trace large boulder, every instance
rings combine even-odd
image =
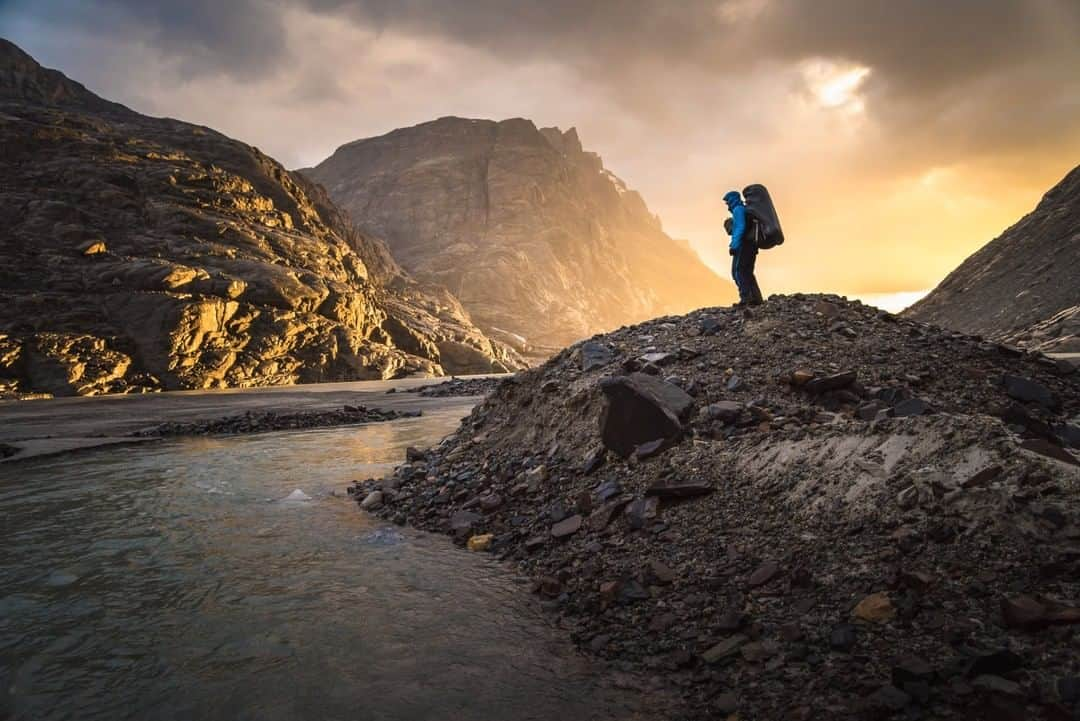
[[[635,373],[628,376],[621,376],[605,379],[600,386],[607,401],[600,419],[601,439],[606,447],[623,457],[627,457],[640,445],[662,439],[665,445],[670,445],[681,436],[683,429],[682,422],[688,415],[693,405],[693,398],[679,387],[650,375]]]

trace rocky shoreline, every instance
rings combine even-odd
[[[452,397],[485,396],[494,391],[504,379],[499,377],[469,378],[454,378],[440,383],[409,389],[403,392],[416,393],[424,397]]]
[[[1075,718],[1080,711],[1080,463],[1080,385],[1072,365],[899,317],[833,296],[779,296],[752,312],[713,308],[624,328],[567,349],[542,366],[507,379],[439,447],[412,451],[389,478],[363,481],[352,491],[364,507],[391,521],[449,534],[472,550],[492,552],[532,578],[539,600],[582,649],[677,695],[672,718],[798,719],[887,717],[984,719]]]
[[[212,420],[189,422],[166,422],[153,427],[132,433],[131,437],[155,437],[229,435],[287,430],[295,430],[383,422],[422,416],[422,411],[402,411],[373,408],[362,406],[344,405],[341,409],[284,413],[272,411],[250,411],[240,414]]]

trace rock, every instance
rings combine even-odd
[[[597,653],[601,652],[610,645],[612,638],[610,634],[597,634],[589,643],[589,647],[592,652]]]
[[[975,677],[981,675],[1001,675],[1010,673],[1023,667],[1024,663],[1020,656],[1008,649],[1003,649],[980,654],[973,658],[967,672],[968,677]]]
[[[732,401],[719,401],[721,402],[712,403],[702,408],[700,415],[707,420],[719,420],[728,424],[736,422],[743,411],[744,406],[740,403]]]
[[[84,256],[93,256],[107,253],[106,243],[103,241],[97,240],[95,241],[88,241],[80,245],[79,248]]]
[[[1080,466],[1080,459],[1070,453],[1059,446],[1041,438],[1026,439],[1020,444],[1020,448],[1072,465]]]
[[[982,469],[969,477],[960,484],[962,488],[969,489],[983,486],[997,478],[1003,473],[1003,468],[999,465],[992,465]]]
[[[681,389],[674,385],[644,374],[636,373],[629,376],[622,376],[606,379],[600,384],[607,402],[600,419],[601,437],[605,446],[624,458],[630,456],[638,445],[662,439],[670,443],[678,439],[682,432],[681,420],[692,407],[693,399]]]
[[[626,506],[625,513],[631,528],[638,529],[642,528],[650,521],[656,518],[658,510],[658,499],[654,497],[652,498],[643,498],[635,499]]]
[[[640,460],[644,460],[656,455],[664,449],[667,443],[666,439],[661,438],[637,446],[634,451],[634,456]]]
[[[894,662],[891,674],[893,684],[897,687],[903,689],[906,684],[913,682],[930,682],[934,676],[934,671],[927,661],[920,657],[912,655],[907,655]]]
[[[1053,428],[1053,431],[1063,444],[1075,448],[1080,448],[1080,425],[1072,424],[1059,424]]]
[[[618,598],[618,594],[621,582],[617,580],[603,582],[599,588],[599,593],[602,601],[606,604],[611,604]]]
[[[772,641],[759,641],[745,644],[739,649],[743,659],[750,663],[761,663],[776,655],[779,649],[776,643]]]
[[[650,353],[645,353],[637,359],[643,365],[650,365],[661,366],[668,365],[676,359],[675,354],[664,352],[654,352]]]
[[[770,582],[780,574],[780,568],[778,564],[774,562],[766,562],[757,568],[748,579],[747,584],[750,588],[756,588],[764,585]]]
[[[551,528],[551,535],[556,538],[563,538],[574,534],[582,527],[583,519],[581,515],[575,514],[556,523]]]
[[[847,388],[853,385],[857,379],[857,375],[856,371],[846,371],[831,375],[810,380],[806,382],[803,386],[807,392],[815,395]]]
[[[873,401],[860,405],[856,410],[856,416],[861,420],[869,422],[877,419],[880,411],[885,410],[884,404],[879,401]]]
[[[596,488],[596,494],[599,501],[604,502],[608,501],[609,499],[622,493],[622,485],[616,480],[606,480]]]
[[[525,548],[529,551],[533,551],[545,545],[549,537],[546,533],[543,535],[536,535],[529,538],[525,542]]]
[[[493,493],[480,497],[479,501],[479,505],[482,510],[489,513],[499,509],[503,504],[503,498],[498,494]]]
[[[563,592],[563,584],[555,576],[542,576],[537,580],[536,585],[537,591],[548,598],[556,598]]]
[[[382,506],[384,501],[384,495],[382,491],[376,490],[371,492],[361,501],[360,506],[365,510],[370,511],[375,510]]]
[[[715,664],[732,657],[738,653],[741,646],[748,641],[747,637],[741,634],[736,634],[722,641],[711,647],[702,654],[703,660],[709,664]]]
[[[541,465],[525,471],[525,481],[531,485],[540,485],[548,479],[548,473],[546,465]]]
[[[591,475],[603,465],[607,451],[603,446],[597,446],[590,450],[586,455],[582,465],[582,472],[586,475]]]
[[[746,385],[744,381],[737,375],[733,375],[728,380],[725,386],[727,391],[733,392],[745,389]]]
[[[675,480],[667,481],[661,480],[650,486],[646,491],[646,496],[654,496],[664,499],[676,499],[689,498],[709,494],[715,489],[709,484],[692,481],[685,481]]]
[[[470,537],[467,543],[467,547],[469,551],[480,552],[489,550],[494,537],[493,534],[483,534]]]
[[[669,585],[674,582],[676,575],[674,571],[668,566],[662,562],[654,559],[647,565],[645,574],[647,581],[653,585]]]
[[[887,710],[892,712],[903,710],[911,701],[911,697],[904,692],[892,685],[883,685],[866,698],[866,705],[870,708]]]
[[[482,516],[474,512],[465,510],[461,510],[454,513],[450,519],[450,529],[457,535],[463,535],[472,530],[473,526],[482,520]]]
[[[919,571],[901,571],[897,577],[901,585],[919,593],[924,593],[932,587],[936,581],[935,577],[931,574]]]
[[[1004,374],[1002,378],[1002,384],[1007,395],[1019,401],[1038,404],[1052,410],[1058,408],[1060,404],[1058,400],[1050,390],[1042,384],[1027,378],[1010,374]]]
[[[618,590],[618,599],[624,603],[632,603],[636,601],[646,600],[650,598],[649,592],[639,583],[633,579],[627,579],[620,584]]]
[[[815,378],[816,374],[810,370],[800,369],[795,371],[791,374],[790,383],[796,386],[804,386]]]
[[[842,652],[848,652],[854,645],[856,641],[856,629],[849,624],[841,624],[834,627],[830,632],[829,645],[834,650]]]
[[[897,403],[891,410],[891,414],[895,417],[905,417],[920,416],[926,414],[929,410],[928,404],[920,398],[910,398]]]
[[[979,675],[972,681],[972,685],[976,688],[985,692],[1001,694],[1011,696],[1021,696],[1023,691],[1020,685],[1014,682],[999,676],[989,675]]]
[[[592,512],[589,517],[589,525],[592,530],[602,530],[608,526],[615,517],[622,513],[630,500],[627,496],[605,504],[601,506]]]
[[[598,343],[589,341],[584,343],[580,348],[581,358],[581,368],[583,372],[588,372],[608,365],[613,359],[614,355],[612,351],[608,346]]]
[[[721,322],[716,317],[710,316],[706,316],[699,321],[699,330],[702,335],[715,335],[721,330]]]
[[[733,692],[725,692],[716,695],[711,702],[711,709],[714,713],[722,716],[725,715],[734,714],[738,709],[738,697]]]
[[[1017,628],[1030,628],[1042,625],[1046,622],[1047,607],[1030,596],[1003,597],[1000,606],[1004,621],[1007,626]]]

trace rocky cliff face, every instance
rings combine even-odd
[[[75,394],[381,378],[417,373],[502,371],[521,365],[513,352],[493,343],[473,325],[457,300],[443,289],[424,287],[399,268],[382,242],[358,233],[319,188],[255,149],[204,127],[142,115],[98,97],[56,71],[44,69],[10,42],[0,42],[0,393]]]
[[[1079,166],[1046,194],[1036,209],[966,260],[931,293],[906,312],[911,317],[970,332],[992,336],[1048,352],[1080,352],[1080,186]]]
[[[482,329],[518,343],[520,348],[541,353],[597,332],[637,320],[723,302],[734,296],[731,288],[708,269],[686,243],[668,237],[638,194],[604,168],[598,155],[583,150],[575,130],[538,129],[525,118],[498,122],[449,117],[343,146],[318,166],[300,171],[325,186],[333,199],[349,212],[362,228],[386,239],[396,257],[415,276],[443,284],[456,294]]]

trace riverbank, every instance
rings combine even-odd
[[[625,670],[655,677],[683,700],[675,717],[762,719],[865,718],[1066,718],[1077,710],[1080,662],[1074,651],[1080,625],[1080,386],[1071,364],[910,321],[836,297],[778,297],[751,313],[715,308],[626,328],[568,349],[543,366],[506,380],[441,445],[412,455],[391,477],[360,483],[353,495],[385,519],[451,535],[464,546],[493,553],[530,577],[542,604],[583,650]]]

